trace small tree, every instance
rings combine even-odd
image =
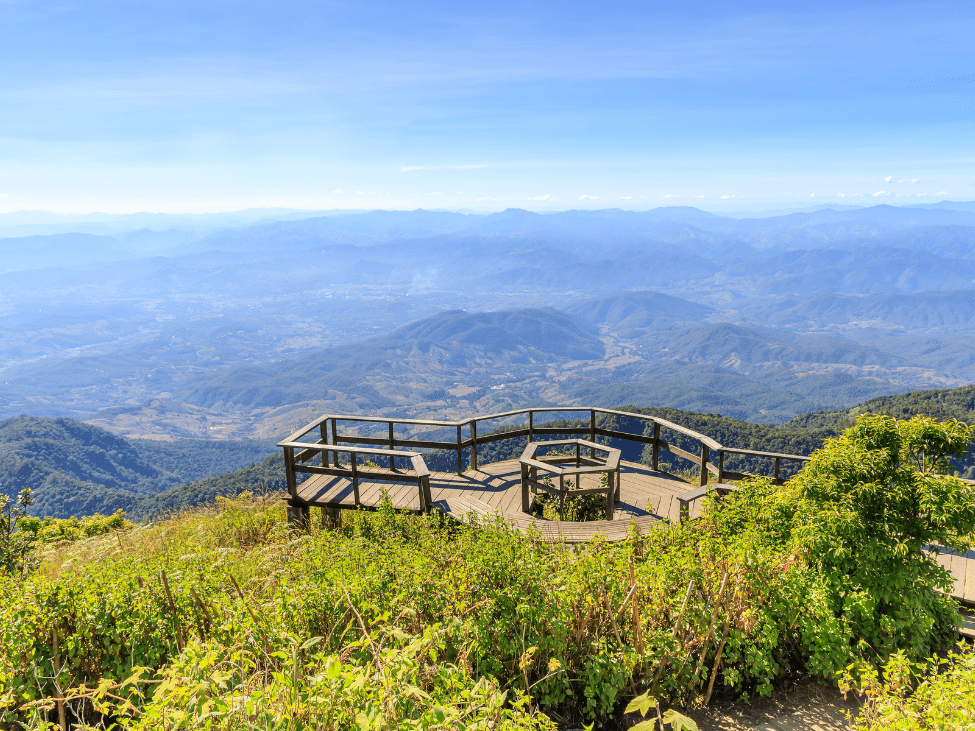
[[[940,423],[920,415],[909,421],[866,415],[839,437],[828,441],[791,483],[795,505],[795,535],[808,561],[822,572],[828,587],[830,604],[838,619],[850,628],[859,654],[871,660],[886,659],[894,650],[903,649],[919,660],[954,636],[959,613],[948,595],[953,583],[951,573],[937,564],[933,555],[941,548],[967,552],[975,522],[975,487],[950,474],[950,458],[963,456],[973,438],[973,428],[954,421]]]
[[[33,545],[33,535],[17,530],[17,522],[26,516],[28,507],[33,503],[33,494],[30,488],[25,488],[19,495],[18,499],[15,503],[7,495],[0,495],[0,570],[9,573],[21,573],[30,568],[28,558]]]

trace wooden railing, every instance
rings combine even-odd
[[[421,512],[429,512],[431,502],[430,473],[420,453],[378,449],[346,447],[318,442],[311,444],[290,438],[278,445],[284,449],[287,484],[292,499],[298,501],[296,473],[321,474],[346,478],[351,481],[355,507],[360,506],[359,481],[362,477],[374,480],[398,482],[416,482]],[[388,458],[394,466],[390,469],[377,468],[357,464],[359,454]],[[409,462],[410,468],[406,470],[396,471],[395,459]],[[321,465],[306,464],[317,456],[321,457]],[[350,462],[345,466],[339,455],[347,456]]]
[[[700,486],[707,484],[711,474],[719,481],[742,479],[746,474],[726,470],[724,466],[726,454],[771,459],[774,480],[781,484],[780,469],[783,461],[806,462],[809,457],[725,447],[709,437],[669,421],[648,415],[604,408],[547,407],[521,409],[455,421],[425,420],[345,415],[324,415],[297,431],[278,445],[284,449],[290,489],[294,479],[294,472],[319,472],[323,469],[338,469],[337,453],[358,453],[376,455],[387,458],[390,464],[383,479],[397,479],[396,460],[410,459],[416,472],[418,453],[396,451],[401,448],[456,451],[457,474],[463,474],[463,450],[469,450],[471,470],[479,469],[478,446],[497,441],[527,437],[530,442],[542,435],[588,435],[589,441],[595,442],[597,436],[628,441],[651,446],[651,469],[660,471],[660,455],[663,450],[690,462],[697,471]],[[396,425],[456,430],[456,439],[450,441],[410,438],[396,435]],[[588,426],[535,426],[536,416],[556,413],[588,413]],[[635,419],[645,424],[644,433],[633,433],[606,428],[597,424],[597,415]],[[478,435],[478,423],[502,420],[524,415],[528,417],[527,426]],[[367,436],[339,431],[348,423],[387,425],[382,436]],[[699,450],[688,452],[665,438],[671,431],[698,442]],[[323,468],[314,468],[303,464],[318,453],[323,455]],[[326,453],[333,453],[335,465],[328,467]],[[339,445],[360,445],[373,448],[345,449]],[[306,441],[309,435],[317,431],[313,442]],[[352,476],[347,468],[343,476]]]

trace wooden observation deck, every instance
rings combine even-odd
[[[343,509],[377,509],[387,498],[395,509],[416,512],[436,510],[460,518],[472,514],[495,517],[522,531],[536,531],[545,541],[583,542],[600,535],[609,541],[624,540],[634,525],[641,532],[654,523],[671,522],[698,515],[698,499],[711,489],[731,490],[724,482],[748,476],[725,468],[725,458],[731,455],[757,458],[768,465],[767,475],[782,485],[782,464],[808,461],[808,457],[725,447],[708,436],[653,416],[600,408],[557,407],[519,410],[455,421],[438,421],[325,414],[282,441],[289,494],[289,521],[308,524],[311,508],[320,507],[324,517]],[[478,458],[492,443],[518,439],[525,444],[575,437],[602,444],[635,445],[649,452],[649,464],[623,460],[619,462],[618,493],[612,520],[577,522],[545,519],[524,511],[521,461],[509,458],[492,462]],[[955,576],[954,598],[975,606],[975,550],[964,555],[941,554],[937,560]],[[694,476],[693,482],[664,471],[661,456],[665,452],[678,457]],[[452,452],[455,470],[430,470],[422,453],[414,450],[439,450],[439,461]],[[580,426],[536,426],[538,415],[563,417],[567,414],[584,415]],[[578,488],[596,488],[598,474],[580,474]],[[620,425],[625,422],[638,427],[628,432]],[[447,442],[445,433],[456,437]]]

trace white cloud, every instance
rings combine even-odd
[[[917,183],[919,179],[915,178],[911,178],[913,179],[907,179],[899,180],[898,183]]]
[[[497,200],[496,198],[488,197],[482,197],[477,199],[477,201],[492,201]]]
[[[733,193],[732,195],[723,195],[722,194],[721,199],[727,199],[735,197]]]
[[[705,198],[705,195],[703,194],[696,196],[697,198],[701,199]]]
[[[874,197],[885,195],[889,195],[891,194],[885,191],[878,191],[871,195]]]
[[[809,197],[816,197],[816,193],[814,192],[812,193],[811,193]]]
[[[342,194],[344,194],[344,190],[340,189],[342,188],[338,188],[333,191],[333,193]]]
[[[421,165],[417,166],[400,166],[400,172],[408,172],[424,170],[457,170],[478,169],[488,167],[485,165],[450,165],[436,166]]]
[[[356,194],[361,195],[365,195],[366,193],[362,191],[356,191]]]
[[[844,193],[839,193],[838,192],[837,197],[845,197],[846,194]]]
[[[443,195],[443,193],[441,192],[432,192],[428,194],[431,195]]]
[[[918,192],[917,197],[922,197],[927,195],[927,193],[919,193]]]
[[[915,183],[915,184],[919,182],[920,181],[916,178],[912,178],[910,181],[911,183]]]
[[[620,199],[625,200],[630,200],[634,197],[632,196],[620,196]]]
[[[548,194],[543,195],[535,196],[529,199],[530,200],[541,201],[545,201],[550,200],[551,196]]]
[[[667,194],[661,197],[663,199],[673,198],[677,198],[681,197],[681,194]]]
[[[937,196],[943,196],[947,195],[947,191],[942,191],[935,194]]]
[[[599,200],[600,198],[599,196],[585,195],[585,194],[579,196],[578,200]]]
[[[862,197],[863,194],[851,194],[851,197]]]
[[[890,183],[892,179],[893,175],[889,175],[884,178],[884,182]]]

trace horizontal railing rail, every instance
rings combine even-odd
[[[660,472],[660,454],[662,450],[690,462],[698,471],[698,484],[706,486],[712,474],[720,482],[742,479],[751,475],[725,469],[725,456],[732,455],[772,460],[773,481],[782,484],[781,470],[783,462],[806,462],[807,456],[726,447],[708,436],[664,419],[650,415],[597,407],[539,407],[519,409],[453,421],[331,414],[322,416],[295,432],[278,445],[285,449],[286,468],[297,472],[305,454],[313,456],[327,447],[333,454],[353,448],[336,449],[341,445],[359,445],[358,452],[386,457],[390,464],[389,472],[395,473],[395,459],[412,455],[396,448],[442,450],[456,452],[457,475],[463,474],[463,451],[470,450],[469,469],[479,469],[478,447],[489,443],[526,437],[532,443],[536,436],[561,436],[587,434],[591,443],[598,437],[625,440],[651,447],[651,469]],[[395,434],[397,425],[455,430],[456,438],[452,440],[410,438]],[[577,426],[535,426],[536,415],[567,414],[588,414],[590,423]],[[478,424],[528,415],[527,425],[487,434],[478,435]],[[644,433],[620,431],[597,423],[597,416],[633,419],[644,424]],[[343,432],[340,427],[356,423],[388,426],[385,435],[364,435]],[[691,452],[664,438],[670,431],[698,442],[699,452]],[[312,443],[301,441],[316,429],[319,438]]]

